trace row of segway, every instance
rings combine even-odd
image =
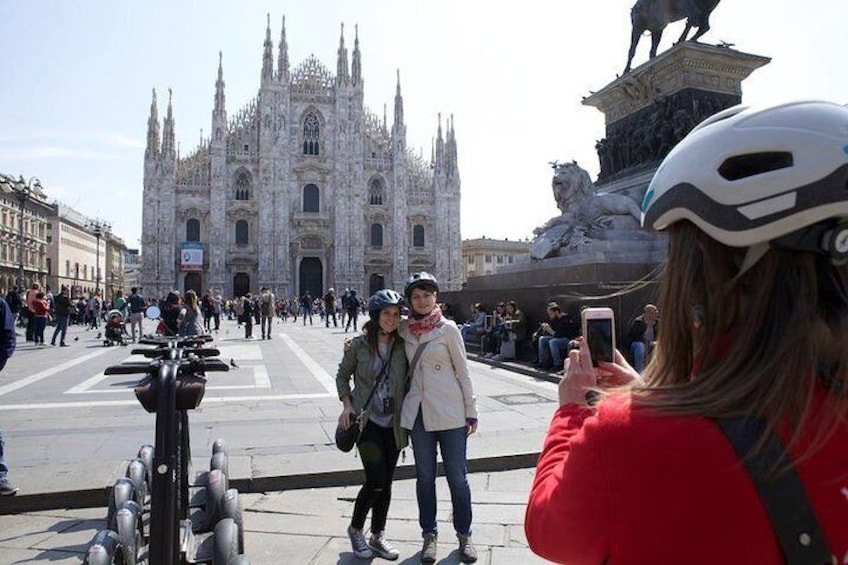
[[[156,446],[144,445],[139,449],[137,457],[129,462],[124,477],[116,481],[108,496],[106,528],[97,532],[89,547],[85,562],[91,565],[119,563],[124,564],[174,565],[186,563],[211,563],[215,565],[250,565],[244,554],[244,526],[238,492],[228,486],[228,459],[224,443],[219,439],[213,445],[209,471],[193,475],[191,463],[188,411],[198,407],[205,391],[205,372],[228,370],[228,366],[214,356],[221,354],[217,349],[202,347],[211,337],[202,336],[190,338],[160,337],[142,339],[140,343],[157,347],[132,350],[154,361],[148,362],[130,362],[106,368],[105,374],[147,374],[135,387],[136,396],[147,411],[156,413]],[[158,318],[158,313],[152,306],[147,317]]]

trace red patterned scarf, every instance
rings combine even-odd
[[[437,304],[430,313],[420,318],[410,317],[408,327],[411,333],[419,337],[437,327],[442,321],[442,313],[441,309]]]

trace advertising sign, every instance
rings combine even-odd
[[[181,245],[181,271],[201,271],[203,266],[203,244],[199,242],[183,242]]]

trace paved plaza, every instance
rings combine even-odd
[[[246,550],[254,564],[314,564],[354,562],[345,533],[362,473],[358,458],[336,451],[332,438],[341,405],[336,398],[334,378],[346,333],[340,328],[325,328],[316,316],[314,326],[277,322],[272,340],[246,340],[234,321],[224,321],[215,341],[223,359],[238,366],[227,373],[211,373],[202,406],[190,414],[195,469],[206,468],[214,439],[221,437],[227,441],[231,484],[239,489],[245,507]],[[0,564],[36,561],[78,563],[105,514],[106,487],[119,477],[141,444],[152,443],[154,418],[140,407],[132,394],[134,375],[103,376],[104,367],[132,358],[129,348],[104,348],[93,330],[72,327],[68,348],[22,345],[0,376],[0,423],[4,431],[11,478],[21,487],[18,496],[0,498]],[[556,403],[556,385],[519,373],[473,361],[469,362],[480,410],[480,430],[468,441],[475,519],[475,540],[481,550],[481,563],[542,563],[527,548],[523,533],[523,513],[535,461]],[[388,534],[401,552],[401,563],[417,563],[420,540],[415,499],[411,448],[398,468]],[[440,478],[441,563],[458,563],[446,483]]]

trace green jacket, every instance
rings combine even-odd
[[[345,353],[339,365],[336,377],[336,383],[339,399],[350,393],[353,405],[357,413],[362,409],[369,396],[376,377],[371,370],[372,360],[372,353],[368,346],[365,336],[358,336],[351,341],[349,350]],[[385,378],[389,379],[394,392],[396,409],[393,419],[393,425],[396,444],[399,450],[408,445],[407,432],[400,425],[400,413],[405,395],[408,364],[403,340],[398,336],[394,341],[389,369]],[[367,410],[361,424],[363,428],[368,419]],[[353,376],[354,387],[351,391],[350,376]]]

